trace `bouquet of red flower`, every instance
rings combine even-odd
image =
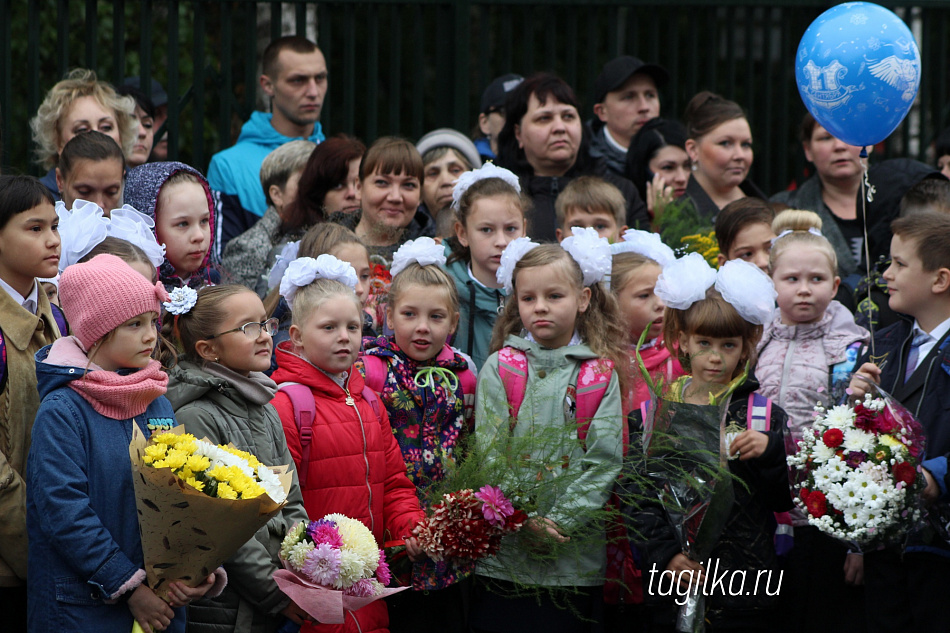
[[[837,538],[862,545],[884,541],[908,527],[920,517],[918,501],[924,478],[917,473],[924,446],[924,435],[920,423],[888,394],[877,388],[878,396],[866,395],[865,400],[852,406],[842,405],[827,410],[816,406],[817,416],[810,432],[806,432],[799,444],[799,453],[788,457],[789,464],[800,472],[796,502],[805,512],[810,524]]]
[[[419,544],[433,560],[454,559],[462,561],[472,561],[495,555],[499,549],[502,537],[521,529],[528,517],[524,511],[515,509],[511,501],[505,497],[500,488],[487,485],[475,492],[470,488],[442,495],[443,500],[429,508],[429,515],[418,524],[413,533],[418,537]]]

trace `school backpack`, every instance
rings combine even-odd
[[[606,549],[607,559],[605,599],[608,603],[642,603],[642,573],[638,568],[622,521],[610,521],[606,527],[607,545]],[[578,440],[586,451],[586,437],[591,421],[595,416],[608,387],[613,371],[612,361],[596,358],[582,361],[577,375],[591,378],[589,384],[580,386],[571,385],[574,389],[575,420],[577,424]],[[523,351],[506,346],[498,352],[500,378],[504,387],[510,415],[510,430],[514,429],[526,391],[528,371],[527,358]],[[616,493],[612,493],[606,506],[619,511],[620,501]],[[623,450],[625,454],[629,442],[628,427],[622,424]]]
[[[0,393],[2,393],[6,386],[7,378],[6,370],[7,364],[7,356],[4,336],[0,329]],[[67,336],[69,331],[68,327],[68,323],[60,307],[52,303],[50,305],[52,314],[61,336]]]
[[[309,463],[310,451],[313,438],[313,432],[312,427],[315,419],[316,409],[316,403],[313,395],[309,387],[295,382],[286,382],[278,385],[278,391],[285,393],[288,397],[292,406],[301,446],[301,465],[304,466]],[[378,419],[380,415],[380,407],[377,395],[365,385],[362,391],[363,398],[369,403]],[[298,469],[298,478],[301,489],[305,488],[308,477],[308,470],[305,466]]]
[[[388,378],[387,362],[384,358],[371,354],[361,355],[364,371],[364,381],[367,387],[378,394],[382,393]],[[474,397],[476,386],[476,375],[469,369],[464,369],[455,372],[462,390],[465,419],[470,419],[474,408]],[[443,350],[440,355],[447,352]]]
[[[772,406],[772,400],[763,395],[753,391],[748,397],[747,410],[747,429],[763,432],[769,431]],[[775,512],[774,516],[776,524],[773,540],[776,556],[786,556],[794,546],[794,532],[791,517],[788,512]],[[641,411],[642,419],[645,420],[649,409],[650,402],[646,401],[641,404]]]

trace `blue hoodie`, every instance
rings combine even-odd
[[[243,126],[237,142],[231,147],[215,154],[212,158],[208,170],[208,181],[218,200],[220,212],[221,231],[220,250],[231,239],[249,228],[266,212],[267,205],[260,179],[260,168],[265,157],[276,148],[286,143],[300,138],[287,137],[279,133],[271,124],[272,114],[255,111]],[[305,139],[318,144],[325,139],[320,122],[316,122],[311,136]]]
[[[45,363],[52,346],[43,347],[36,355],[36,370],[41,403],[33,430],[27,469],[28,587],[29,631],[65,630],[78,632],[131,631],[133,616],[124,600],[110,606],[105,600],[127,589],[134,576],[144,565],[128,447],[134,423],[148,436],[148,425],[167,426],[174,423],[174,412],[168,400],[161,395],[149,404],[144,414],[133,419],[116,420],[97,413],[79,393],[69,387],[69,383],[84,376],[84,368]],[[185,609],[179,608],[169,630],[184,630]]]

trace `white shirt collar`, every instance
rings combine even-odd
[[[24,297],[2,279],[0,279],[0,287],[5,291],[20,305],[35,315],[38,307],[38,289],[39,285],[34,278],[33,287],[27,297]]]
[[[625,154],[627,153],[628,149],[620,144],[610,133],[608,128],[605,124],[603,130],[606,141],[615,149]]]
[[[917,358],[922,360],[931,352],[934,347],[944,336],[950,329],[950,318],[941,323],[928,333],[931,339],[921,344],[918,348],[918,354]],[[915,318],[912,335],[923,331]]]
[[[582,344],[582,341],[578,331],[575,330],[570,340],[567,344],[568,347],[577,345]],[[532,333],[528,332],[524,339],[528,341],[539,344],[536,340]]]
[[[469,264],[467,268],[467,272],[470,279],[480,286],[484,288],[487,288],[487,286],[477,279],[474,275],[472,271],[471,265]]]

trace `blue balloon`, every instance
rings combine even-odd
[[[897,128],[912,106],[920,84],[921,60],[917,44],[907,25],[890,10],[869,2],[851,2],[836,6],[823,13],[808,27],[799,44],[796,60],[796,79],[801,96],[808,110],[822,126],[834,136],[851,145],[864,146],[873,145],[884,140]]]

